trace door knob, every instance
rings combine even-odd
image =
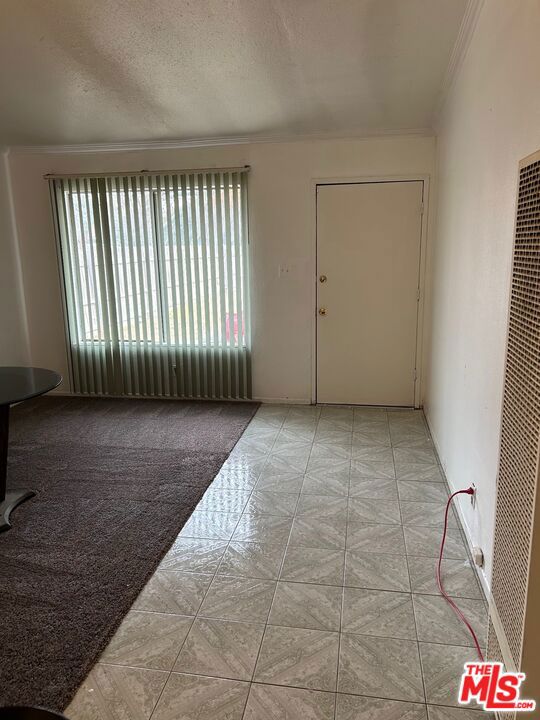
[[[319,280],[322,284],[323,283],[327,281],[327,276],[325,275],[320,275]]]
[[[320,316],[325,316],[327,312],[326,308],[319,308],[318,312]]]

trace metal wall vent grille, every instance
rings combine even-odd
[[[503,403],[492,584],[492,594],[515,667],[519,667],[521,661],[535,495],[538,475],[540,428],[540,159],[520,168],[507,350]],[[501,650],[492,626],[488,638],[488,658],[500,659]]]

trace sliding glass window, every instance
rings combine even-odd
[[[180,174],[54,178],[50,180],[62,271],[73,390],[85,394],[219,398],[250,398],[251,388],[248,238],[247,229],[247,173],[243,171],[215,172]]]

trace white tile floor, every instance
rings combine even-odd
[[[73,720],[350,720],[477,720],[479,711],[456,708],[457,685],[464,660],[476,659],[470,638],[436,590],[434,573],[447,490],[421,412],[340,407],[262,406],[97,664],[65,713]],[[486,608],[456,521],[453,517],[444,564],[446,587],[455,596],[483,639],[486,629]]]

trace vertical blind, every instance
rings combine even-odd
[[[242,171],[220,172],[215,171],[183,174],[50,178],[50,183],[65,293],[65,307],[73,390],[84,394],[200,398],[250,398],[251,389],[248,235],[247,230],[247,173]]]

